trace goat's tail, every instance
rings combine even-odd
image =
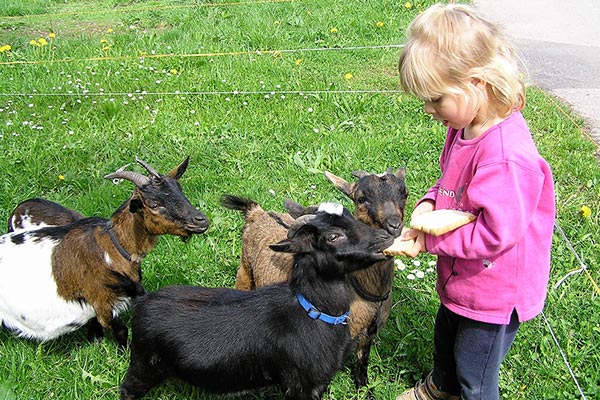
[[[222,196],[220,201],[221,205],[227,208],[240,211],[246,216],[253,210],[260,207],[258,203],[250,199],[232,195],[226,194]]]

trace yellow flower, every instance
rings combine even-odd
[[[5,51],[9,51],[11,50],[11,46],[9,45],[4,45],[0,47],[0,53],[7,52]]]
[[[585,205],[580,208],[579,212],[583,218],[587,218],[591,217],[592,213],[591,209],[587,206]]]
[[[107,33],[113,33],[114,32],[112,28],[108,28],[107,31]]]
[[[102,44],[107,43],[109,42],[105,39],[101,39],[100,42],[100,43],[104,43]]]
[[[280,21],[279,20],[275,20],[274,23],[276,25],[280,25]]]
[[[102,50],[107,51],[110,49],[110,46],[104,46],[103,45]]]
[[[48,35],[48,36],[50,39],[54,39],[56,36],[57,35],[53,32],[50,32]]]
[[[303,60],[300,58],[298,59],[296,59],[295,62],[296,65],[300,65],[301,64]]]
[[[177,75],[178,72],[177,69],[174,68],[170,70],[170,73],[173,75]]]
[[[48,45],[48,43],[46,39],[42,37],[41,36],[38,40],[39,45],[42,46]]]
[[[348,80],[352,79],[353,77],[354,76],[350,73],[346,73],[344,76],[345,79]]]
[[[339,30],[335,27],[332,27],[330,30],[331,33],[337,33],[338,31]]]
[[[65,180],[65,177],[63,175],[59,175],[58,178],[60,180]]]
[[[404,7],[408,9],[412,8],[412,3],[409,1],[407,1],[404,5]]]
[[[378,21],[376,24],[377,27],[380,28],[384,26],[384,23],[382,21]]]

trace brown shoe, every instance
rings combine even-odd
[[[396,397],[396,400],[460,400],[460,396],[453,395],[440,391],[435,385],[432,380],[432,374],[431,372],[423,379],[417,381],[414,387],[402,393],[400,396]]]

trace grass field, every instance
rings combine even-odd
[[[186,243],[165,236],[143,262],[144,285],[148,291],[173,283],[232,287],[239,259],[242,216],[219,206],[219,196],[228,193],[252,197],[266,209],[280,211],[285,197],[307,205],[331,199],[350,207],[351,203],[326,180],[321,172],[328,170],[351,181],[354,169],[381,173],[389,167],[406,166],[410,208],[439,175],[438,161],[445,129],[425,114],[421,103],[400,93],[396,65],[407,23],[432,1],[342,0],[228,2],[85,0],[68,2],[55,0],[12,0],[0,4],[0,221],[5,220],[18,202],[33,196],[47,198],[90,215],[107,217],[131,194],[132,184],[115,185],[102,177],[139,157],[164,173],[190,155],[190,167],[180,181],[189,199],[211,219],[210,230]],[[555,175],[558,222],[569,241],[555,234],[549,296],[544,314],[523,325],[501,372],[502,399],[571,399],[600,397],[600,297],[592,283],[600,281],[600,169],[597,146],[584,137],[583,122],[564,106],[532,85],[524,113],[542,155],[550,162]],[[80,331],[43,344],[17,339],[3,329],[0,333],[0,400],[118,399],[118,386],[128,366],[128,355],[119,353],[112,338],[90,345]],[[370,385],[377,399],[391,399],[431,369],[433,321],[438,304],[434,273],[428,269],[432,256],[422,255],[414,260],[401,258],[394,285],[394,308],[371,353]],[[215,399],[175,381],[150,392],[148,399]],[[337,375],[326,398],[330,399],[359,398],[346,368]],[[573,275],[557,288],[552,287],[568,272],[581,267],[575,254],[588,266],[587,272]],[[561,349],[576,376],[572,380]],[[275,390],[265,396],[282,398]]]

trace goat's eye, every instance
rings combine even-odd
[[[357,201],[359,204],[363,204],[368,202],[367,198],[363,196],[362,196],[358,198]]]
[[[335,233],[329,233],[327,237],[327,239],[329,242],[333,242],[337,240],[340,236],[339,234]]]
[[[150,201],[149,203],[148,201],[148,205],[151,209],[155,209],[159,207],[159,203],[158,203],[154,201]]]

